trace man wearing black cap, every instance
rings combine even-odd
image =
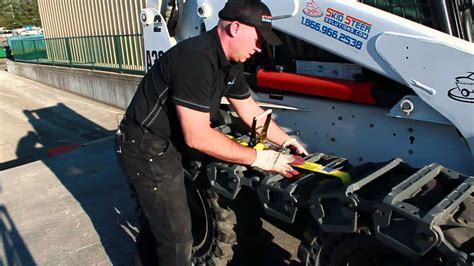
[[[302,163],[302,157],[280,153],[270,150],[256,150],[237,144],[211,126],[217,115],[222,97],[226,97],[241,118],[247,125],[251,124],[252,119],[263,111],[252,98],[244,77],[242,62],[261,50],[262,40],[276,46],[282,43],[271,29],[272,16],[267,6],[256,0],[229,0],[219,13],[220,21],[215,28],[199,36],[181,42],[167,51],[143,78],[126,112],[125,117],[120,126],[121,132],[117,140],[118,160],[128,179],[132,193],[137,196],[140,220],[140,234],[137,240],[137,250],[143,264],[153,264],[146,252],[155,249],[160,265],[190,265],[192,243],[191,220],[185,189],[181,153],[190,148],[225,161],[256,167],[268,171],[277,172],[289,178],[298,173],[289,164]],[[300,154],[308,154],[303,146],[289,136],[273,121],[268,129],[268,140],[286,147],[291,146]]]

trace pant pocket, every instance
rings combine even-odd
[[[160,156],[167,152],[169,150],[170,146],[170,141],[166,139],[160,138],[147,131],[146,131],[141,138],[139,146],[141,151],[145,157],[150,157],[148,158]]]
[[[161,182],[170,180],[179,175],[182,170],[182,166],[179,154],[176,149],[170,141],[165,139],[155,137],[149,133],[145,134],[141,141],[140,148],[147,161],[153,177],[157,182]]]
[[[157,181],[165,181],[180,177],[182,170],[183,172],[181,162],[177,158],[176,153],[170,152],[169,153],[165,153],[159,157],[151,158],[149,162],[150,168],[153,174]]]
[[[133,138],[128,138],[125,140],[118,138],[116,142],[117,150],[120,150],[120,152],[116,153],[119,164],[122,170],[127,177],[129,183],[133,183],[138,180],[145,178],[148,179],[156,184],[154,176],[154,171],[151,170],[150,161],[150,156],[143,152],[141,148],[142,142],[140,136]]]

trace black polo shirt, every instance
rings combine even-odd
[[[227,60],[218,36],[216,28],[210,31],[181,42],[170,49],[156,62],[142,80],[126,112],[126,122],[147,128],[155,134],[161,137],[178,141],[182,141],[182,131],[176,113],[175,105],[179,105],[202,112],[210,113],[211,121],[216,118],[222,97],[244,99],[250,97],[250,92],[244,77],[242,63],[234,63]]]

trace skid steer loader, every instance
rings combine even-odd
[[[362,0],[265,0],[273,15],[273,26],[285,44],[278,47],[265,47],[261,55],[246,63],[247,78],[256,99],[262,107],[272,109],[274,119],[304,143],[312,153],[305,158],[307,166],[297,178],[292,179],[205,157],[187,159],[186,164],[188,195],[193,219],[193,264],[198,265],[227,265],[235,255],[258,243],[260,210],[271,220],[286,224],[302,240],[297,254],[304,265],[474,265],[474,45],[472,41],[472,1],[446,0]],[[148,2],[140,17],[143,24],[146,70],[150,68],[162,53],[178,42],[211,29],[218,23],[217,13],[225,4],[224,0],[157,0]],[[261,138],[256,139],[255,129],[244,128],[223,98],[221,120],[216,122],[216,128],[243,144],[289,152]]]

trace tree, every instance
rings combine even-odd
[[[38,4],[37,0],[0,0],[0,27],[4,27],[10,29],[24,26],[29,24],[35,26],[41,26],[40,16],[39,18]]]

